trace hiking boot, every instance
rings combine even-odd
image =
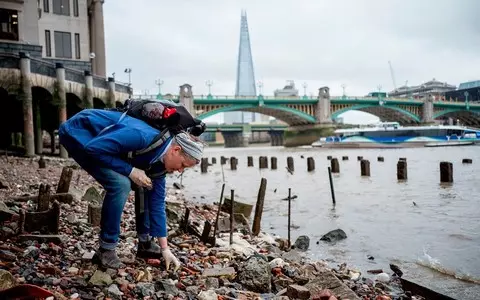
[[[138,247],[137,253],[137,257],[144,258],[161,258],[162,254],[161,247],[156,244],[153,240],[150,240],[146,242],[139,242]]]
[[[99,248],[99,249],[96,253],[96,258],[99,264],[104,267],[106,268],[110,268],[115,269],[124,268],[125,266],[120,260],[117,255],[115,250],[109,250],[101,248]]]

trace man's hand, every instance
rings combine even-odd
[[[151,179],[147,176],[143,170],[139,169],[138,169],[134,167],[131,172],[129,176],[129,177],[137,186],[141,187],[145,187],[149,189],[153,188],[152,187],[152,183]]]
[[[171,263],[173,262],[174,266],[174,270],[172,271],[176,272],[179,268],[181,264],[180,263],[177,258],[173,255],[169,248],[166,248],[162,249],[162,255],[165,261],[166,265],[166,269],[168,272],[170,264]]]

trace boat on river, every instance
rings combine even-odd
[[[402,127],[398,122],[384,122],[376,124],[362,127],[335,130],[334,135],[329,137],[322,138],[311,145],[315,147],[334,148],[397,148],[420,147],[435,147],[458,146],[464,146],[473,145],[480,142],[480,130],[463,126],[451,125],[409,126]]]

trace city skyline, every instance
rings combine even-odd
[[[328,86],[332,95],[342,95],[344,84],[346,95],[364,96],[381,86],[382,91],[391,91],[393,87],[388,61],[392,61],[397,87],[407,82],[412,85],[417,85],[435,78],[441,81],[457,85],[462,82],[479,79],[476,66],[480,65],[480,40],[471,38],[480,34],[480,29],[475,23],[475,11],[480,10],[480,2],[469,0],[458,2],[446,0],[434,1],[369,1],[365,3],[357,1],[328,2],[310,1],[216,1],[189,2],[188,9],[175,2],[151,1],[140,1],[134,6],[127,0],[117,0],[114,5],[110,1],[105,2],[105,22],[108,74],[115,72],[117,81],[128,82],[128,76],[122,72],[126,68],[132,68],[132,81],[136,94],[147,90],[152,94],[157,92],[156,79],[163,80],[162,93],[178,94],[178,86],[184,83],[192,84],[195,95],[208,95],[207,79],[212,82],[211,93],[215,95],[235,95],[236,66],[238,43],[238,15],[243,8],[248,12],[251,42],[254,54],[256,80],[263,83],[262,94],[273,95],[274,90],[283,87],[287,80],[294,80],[298,85],[307,84],[307,95],[317,95],[319,87]],[[124,15],[143,15],[133,26],[124,26]]]

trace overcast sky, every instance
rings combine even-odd
[[[212,95],[234,95],[241,9],[247,12],[256,81],[263,81],[263,94],[272,95],[274,90],[283,87],[286,80],[295,80],[298,89],[303,94],[302,83],[307,82],[307,95],[316,94],[320,86],[329,86],[333,95],[342,95],[342,84],[346,85],[346,94],[361,96],[375,90],[381,84],[383,92],[394,89],[388,61],[392,62],[397,87],[403,85],[407,79],[409,85],[416,85],[434,78],[454,84],[480,78],[480,25],[478,21],[480,0],[340,0],[332,1],[310,0],[176,0],[111,0],[104,3],[108,73],[116,72],[116,80],[127,82],[129,77],[123,72],[126,67],[132,68],[132,83],[136,94],[147,90],[152,94],[157,92],[156,79],[163,79],[162,93],[178,93],[178,86],[184,83],[192,84],[194,94],[205,94],[209,91],[204,81],[213,80]]]

